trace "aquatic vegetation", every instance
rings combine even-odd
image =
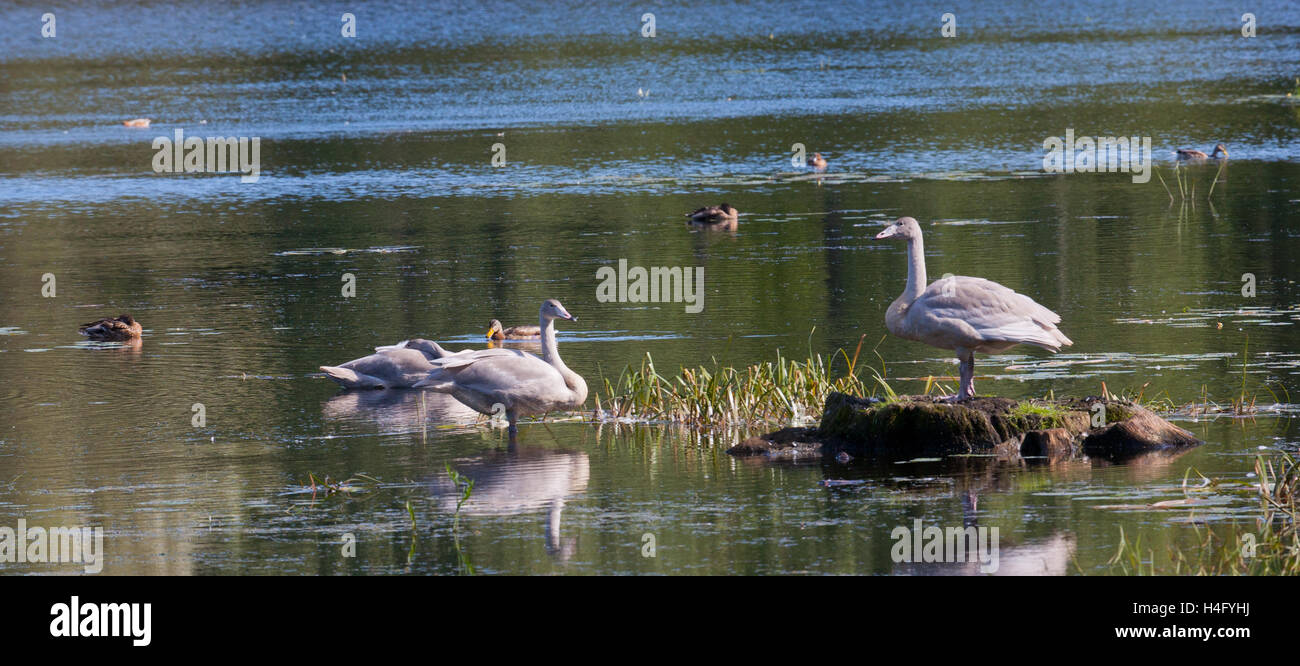
[[[1163,561],[1158,563],[1154,549],[1143,547],[1140,535],[1130,541],[1121,527],[1118,550],[1108,563],[1113,572],[1130,575],[1300,575],[1300,532],[1297,528],[1297,519],[1300,515],[1300,467],[1291,455],[1284,453],[1276,460],[1257,455],[1254,470],[1256,482],[1247,486],[1257,493],[1260,509],[1254,531],[1236,524],[1226,531],[1192,524],[1199,538],[1195,548],[1189,549],[1170,545]],[[1219,481],[1203,478],[1205,487],[1218,487]]]
[[[1048,428],[1063,427],[1067,410],[1057,403],[1030,401],[1025,400],[1018,403],[1012,408],[1009,417],[1016,422],[1025,422],[1031,417],[1037,417],[1040,421],[1039,428]]]
[[[338,494],[348,494],[362,492],[372,489],[370,485],[380,483],[379,479],[364,474],[360,474],[341,481],[332,481],[327,474],[323,479],[316,478],[312,472],[308,473],[313,499],[320,489],[326,497]]]
[[[1185,202],[1194,202],[1196,197],[1196,184],[1193,180],[1189,169],[1181,163],[1176,163],[1173,169],[1173,176],[1179,192],[1179,199]],[[1223,171],[1227,164],[1227,160],[1220,160],[1219,167],[1212,180],[1206,197],[1207,201],[1212,196]],[[1173,194],[1160,172],[1158,167],[1152,166],[1152,170],[1167,193],[1171,204],[1175,201]]]
[[[828,360],[811,352],[804,361],[789,360],[778,351],[776,360],[738,368],[721,365],[715,358],[713,365],[681,369],[680,374],[670,379],[659,373],[649,352],[639,366],[627,366],[614,381],[602,377],[604,391],[596,394],[597,418],[642,421],[667,421],[699,426],[716,426],[770,423],[801,423],[816,419],[828,395],[833,391],[862,396],[875,396],[880,391],[886,400],[896,399],[896,394],[886,381],[883,366],[879,372],[872,367],[870,379],[861,377],[858,363],[864,335],[851,357],[844,348],[837,351]],[[841,375],[835,371],[836,359],[844,360]]]
[[[474,569],[461,545],[459,529],[460,516],[463,505],[470,499],[474,486],[474,480],[461,474],[448,463],[445,463],[445,469],[451,482],[458,490],[456,506],[453,516],[452,532],[454,548],[457,554],[459,572],[469,575],[474,575]],[[414,517],[412,513],[412,523],[414,526]]]

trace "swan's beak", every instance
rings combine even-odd
[[[874,239],[878,240],[892,237],[898,234],[899,226],[890,224],[890,226],[876,235]]]

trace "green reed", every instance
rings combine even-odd
[[[680,369],[678,374],[670,378],[660,373],[649,352],[638,366],[627,365],[616,380],[602,378],[603,389],[596,394],[597,413],[606,418],[653,422],[671,422],[697,426],[727,426],[769,423],[794,423],[817,417],[831,391],[861,396],[872,395],[881,388],[889,399],[895,395],[881,370],[871,369],[870,384],[860,376],[859,358],[864,336],[852,355],[842,348],[826,358],[811,351],[803,361],[786,358],[778,349],[776,360],[739,368],[721,365],[715,358],[711,365]]]
[[[1128,575],[1300,575],[1300,532],[1297,528],[1297,519],[1300,515],[1300,466],[1290,454],[1283,453],[1279,459],[1267,459],[1260,454],[1255,461],[1255,482],[1248,486],[1258,497],[1260,508],[1254,530],[1235,525],[1226,530],[1215,530],[1192,523],[1198,537],[1198,544],[1190,550],[1170,545],[1165,558],[1158,566],[1155,551],[1142,545],[1140,537],[1130,542],[1121,528],[1119,548],[1109,564],[1113,572]],[[1213,487],[1217,482],[1205,479]]]

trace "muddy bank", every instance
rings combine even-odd
[[[1077,398],[1052,401],[978,397],[954,405],[930,396],[900,396],[896,401],[885,401],[834,393],[828,396],[818,428],[788,428],[760,437],[751,437],[728,451],[731,455],[788,458],[815,453],[840,457],[941,456],[960,454],[993,454],[1003,457],[1042,457],[1056,459],[1084,456],[1117,461],[1154,452],[1179,452],[1203,443],[1194,436],[1135,403],[1108,398]]]

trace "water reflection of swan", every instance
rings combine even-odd
[[[322,410],[326,419],[376,423],[383,431],[398,431],[422,428],[426,423],[473,424],[479,419],[478,413],[451,397],[431,391],[413,390],[382,390],[378,391],[348,391],[337,394],[324,403]]]
[[[1058,576],[1068,574],[1076,549],[1076,539],[1072,534],[1057,532],[1045,539],[1029,541],[1019,545],[998,547],[998,570],[986,574],[980,568],[985,565],[979,561],[955,562],[907,562],[895,564],[892,573],[896,575],[922,575],[941,576],[950,575],[1041,576],[1045,575]]]
[[[460,510],[462,515],[479,516],[504,516],[546,512],[546,551],[561,561],[569,559],[576,549],[576,536],[561,540],[561,515],[566,499],[585,493],[589,478],[589,457],[585,452],[541,449],[523,449],[510,451],[498,451],[474,458],[452,462],[452,467],[459,473],[475,481],[472,494]],[[443,471],[427,483],[439,510],[449,513],[455,512],[459,491]]]

